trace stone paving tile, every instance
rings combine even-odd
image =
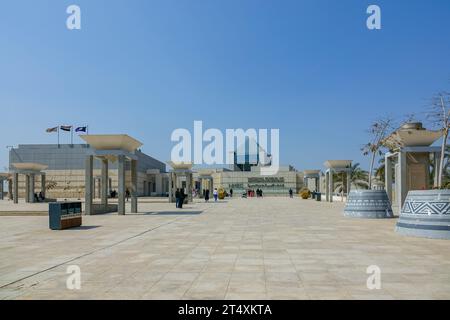
[[[0,299],[326,299],[450,299],[450,254],[449,241],[404,237],[394,233],[396,219],[378,220],[349,219],[342,216],[343,204],[339,202],[330,203],[284,198],[264,198],[260,199],[233,199],[219,204],[198,202],[187,205],[183,211],[202,211],[196,215],[159,215],[160,212],[174,212],[173,204],[144,202],[140,204],[141,214],[85,216],[82,224],[93,228],[52,231],[48,229],[48,216],[4,216],[0,225]],[[81,290],[68,290],[66,286],[66,269],[70,264],[81,267]],[[381,271],[381,289],[369,290],[366,285],[368,275],[366,271],[369,265],[377,265]],[[10,210],[7,203],[1,202],[0,210]],[[30,204],[20,204],[24,211]]]

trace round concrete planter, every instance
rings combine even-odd
[[[419,190],[415,191],[409,191],[406,199],[401,211],[399,219],[396,226],[396,232],[403,235],[430,238],[443,239],[450,239],[450,190]]]
[[[374,219],[388,218],[392,218],[393,216],[391,205],[385,190],[354,190],[350,192],[344,211],[344,215],[350,217]]]

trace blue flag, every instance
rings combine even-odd
[[[87,131],[87,127],[85,126],[83,127],[77,127],[75,130],[75,132],[86,132]]]

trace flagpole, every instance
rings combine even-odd
[[[73,125],[71,128],[71,144],[73,148]]]
[[[57,129],[57,133],[58,147],[59,149],[60,144],[59,129],[60,129],[58,125]]]

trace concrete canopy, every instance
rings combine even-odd
[[[22,162],[24,163],[12,163],[12,164],[15,169],[15,170],[12,171],[34,171],[39,172],[46,169],[48,166],[43,164],[37,163],[28,163]]]
[[[324,166],[330,169],[341,168],[346,168],[351,166],[352,160],[327,160],[324,164]]]
[[[79,136],[94,149],[99,150],[123,150],[129,152],[133,152],[137,149],[142,146],[141,142],[131,137],[126,134],[103,134],[101,135],[81,135]]]
[[[0,172],[0,179],[8,179],[12,177],[11,173],[5,172]]]
[[[304,175],[305,176],[316,176],[320,174],[321,170],[305,170],[303,171]]]
[[[141,142],[125,134],[102,134],[100,135],[81,135],[80,137],[90,145],[92,151],[87,155],[85,169],[85,212],[89,215],[94,213],[93,204],[93,158],[95,157],[101,160],[102,167],[101,170],[101,206],[108,211],[108,161],[118,161],[118,205],[117,210],[119,215],[125,215],[125,200],[126,194],[130,193],[131,197],[131,213],[137,213],[137,157],[135,153],[136,149],[143,145]],[[130,163],[131,179],[131,190],[126,189],[125,181],[126,179],[125,170],[125,163],[128,158],[132,162]]]
[[[416,146],[430,146],[443,135],[442,131],[436,131],[421,129],[423,130],[411,129],[399,129],[393,133],[388,137],[388,141],[403,147]]]
[[[193,165],[191,162],[183,162],[167,161],[168,164],[175,170],[191,170]]]

